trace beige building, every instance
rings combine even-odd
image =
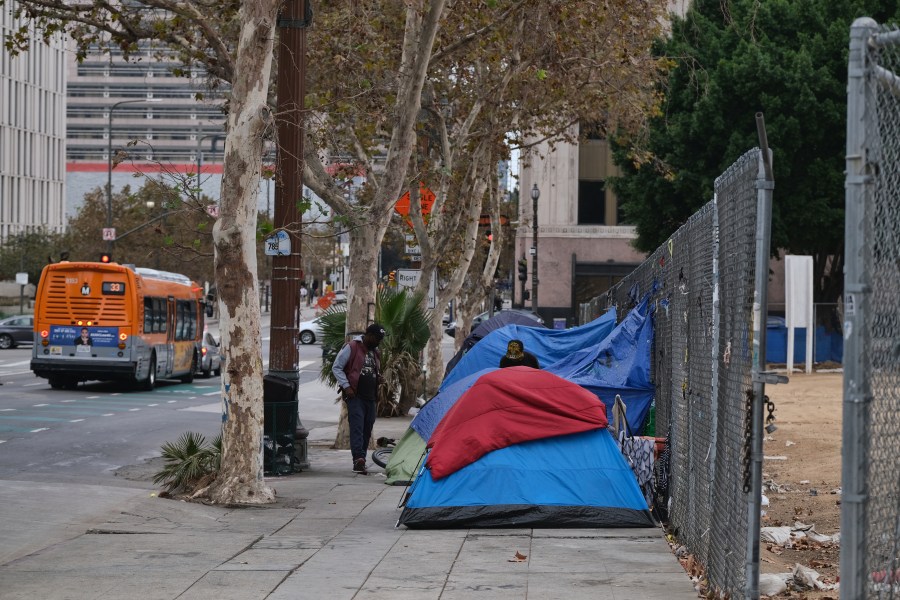
[[[524,300],[524,307],[538,311],[551,326],[555,319],[566,319],[567,325],[573,325],[578,305],[603,293],[642,262],[647,255],[634,249],[631,242],[637,237],[634,227],[622,222],[617,197],[606,183],[608,177],[618,175],[606,139],[590,138],[579,144],[560,143],[552,153],[545,142],[521,159],[520,172],[519,226],[516,232],[515,249],[516,262],[526,257],[528,278],[524,286],[517,278],[513,298],[513,306],[523,306],[523,291],[532,294],[534,265],[532,249],[537,236],[538,301]],[[669,12],[684,15],[690,0],[670,0]],[[537,229],[534,228],[532,191],[535,185],[540,193],[537,205]]]
[[[606,183],[608,177],[616,173],[607,143],[604,139],[589,139],[579,144],[559,144],[551,154],[546,144],[539,145],[523,163],[521,170],[519,227],[516,234],[515,259],[527,258],[529,276],[523,288],[530,296],[533,292],[534,257],[532,251],[537,233],[538,299],[536,308],[549,324],[556,318],[564,318],[571,326],[579,303],[585,302],[607,290],[644,260],[645,254],[633,249],[632,242],[636,236],[634,227],[621,222],[617,198]],[[539,192],[537,207],[537,229],[534,228],[532,191],[536,185]],[[517,281],[513,305],[522,305],[522,281]],[[530,298],[523,303],[527,307],[534,307]]]

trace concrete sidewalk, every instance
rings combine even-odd
[[[223,507],[160,499],[150,481],[142,488],[110,486],[77,486],[27,482],[4,482],[0,489],[0,524],[25,519],[0,535],[0,598],[5,600],[120,599],[162,600],[399,599],[628,599],[690,600],[699,597],[659,529],[572,529],[410,530],[396,527],[403,487],[386,486],[382,469],[373,466],[368,476],[352,474],[349,450],[331,450],[339,413],[334,391],[316,382],[300,385],[300,416],[309,431],[309,469],[301,473],[267,479],[278,495],[276,504],[250,508]],[[378,419],[373,436],[400,439],[412,418]],[[54,507],[52,513],[35,510],[34,506]]]

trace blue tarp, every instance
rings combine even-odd
[[[615,324],[616,316],[615,309],[609,309],[606,313],[593,321],[582,326],[566,330],[557,330],[510,325],[505,326],[490,333],[476,344],[457,364],[447,375],[441,385],[440,391],[469,375],[486,368],[499,366],[500,359],[505,355],[508,342],[513,339],[522,340],[525,350],[535,355],[543,368],[555,363],[582,349],[596,346],[611,332]]]
[[[839,332],[827,332],[824,326],[818,326],[815,331],[814,346],[814,362],[824,362],[829,361],[841,363],[843,358],[843,339]],[[771,363],[785,364],[787,360],[787,328],[782,325],[771,325],[767,326],[766,351],[766,362]],[[806,350],[806,328],[795,328],[794,353],[794,364],[805,364]]]
[[[625,319],[598,345],[583,349],[549,366],[546,370],[581,386],[597,395],[606,405],[608,419],[612,422],[612,407],[616,394],[620,395],[627,408],[627,419],[633,435],[640,435],[647,418],[654,395],[654,387],[650,379],[650,364],[653,335],[653,320],[646,300],[629,312]]]
[[[451,372],[456,365],[462,358],[474,345],[493,331],[507,325],[514,324],[525,326],[540,328],[545,328],[545,326],[537,321],[535,321],[533,317],[517,311],[501,311],[478,325],[464,340],[459,350],[448,363],[445,372],[445,377]]]

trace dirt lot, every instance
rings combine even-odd
[[[814,526],[816,533],[832,535],[840,531],[842,373],[816,372],[809,374],[794,372],[788,385],[769,385],[765,391],[775,405],[777,431],[767,435],[764,447],[763,492],[770,502],[762,522],[762,527],[793,526],[797,521]],[[770,542],[761,543],[760,573],[790,573],[797,563],[816,570],[822,583],[834,584],[839,578],[839,543],[819,543],[802,540],[786,547]],[[819,599],[838,599],[838,590],[826,591],[788,591],[771,598]]]
[[[775,404],[778,430],[768,436],[764,446],[765,461],[763,467],[764,493],[771,503],[762,522],[763,526],[793,525],[797,521],[814,526],[818,533],[832,535],[840,531],[840,495],[841,479],[842,373],[792,373],[789,385],[767,385],[767,394]],[[820,575],[819,581],[834,583],[839,579],[839,543],[798,543],[789,549],[770,543],[761,544],[761,573],[779,573],[791,571],[796,562],[816,570]],[[821,599],[838,597],[838,591],[825,591],[785,593],[777,597]],[[783,456],[784,460],[768,459]]]

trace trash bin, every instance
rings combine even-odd
[[[270,374],[264,376],[263,400],[264,404],[264,470],[266,474],[281,475],[292,473],[296,462],[294,445],[298,416],[298,381]]]

